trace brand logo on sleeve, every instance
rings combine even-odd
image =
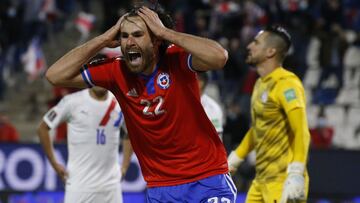
[[[157,83],[159,87],[163,89],[167,89],[170,85],[170,79],[168,74],[166,73],[160,73],[157,78]]]

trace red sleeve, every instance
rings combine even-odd
[[[174,57],[176,63],[180,62],[180,67],[184,72],[194,74],[196,73],[196,71],[192,66],[192,55],[189,53],[185,52],[185,50],[179,47],[171,44],[167,50],[167,54],[172,58]]]
[[[114,82],[114,77],[113,71],[114,73],[115,68],[120,68],[120,64],[118,59],[114,58],[110,59],[107,59],[84,65],[81,71],[81,72],[83,79],[88,86],[88,87],[99,86],[103,87],[109,90],[111,90]]]

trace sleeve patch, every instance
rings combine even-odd
[[[295,91],[292,87],[291,89],[289,89],[284,92],[284,96],[285,96],[287,102],[289,102],[297,98],[296,97]]]
[[[52,122],[53,122],[56,117],[57,117],[57,113],[53,110],[48,113],[47,117],[51,123]]]

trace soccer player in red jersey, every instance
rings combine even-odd
[[[170,16],[165,14],[158,5],[151,9],[145,6],[141,6],[122,16],[114,26],[104,33],[80,46],[73,49],[53,64],[46,73],[46,77],[53,85],[60,86],[83,87],[101,86],[111,91],[116,97],[123,111],[131,143],[140,163],[144,178],[148,183],[147,202],[235,202],[236,194],[236,189],[227,173],[228,169],[225,149],[201,104],[199,90],[197,82],[197,72],[220,69],[225,65],[228,56],[226,50],[215,41],[171,30],[172,22]],[[84,65],[91,57],[105,47],[115,47],[120,45],[124,57],[106,60]],[[120,39],[115,38],[120,32]]]

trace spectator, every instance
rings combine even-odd
[[[328,123],[328,121],[324,110],[326,109],[323,107],[321,107],[318,116],[317,124],[314,129],[310,129],[311,139],[311,143],[313,148],[317,148],[322,149],[331,147],[332,140],[334,133],[334,129]]]
[[[330,29],[328,31],[323,23],[322,25],[322,20],[319,21],[320,28],[316,34],[320,41],[321,46],[320,44],[319,60],[322,71],[318,83],[318,88],[323,87],[323,82],[330,77],[331,74],[334,74],[336,77],[338,82],[335,89],[339,90],[343,85],[343,61],[345,52],[347,48],[347,43],[345,38],[345,34],[343,30],[339,24],[332,24]]]
[[[216,130],[221,140],[223,140],[223,133],[224,117],[222,109],[220,105],[213,99],[205,93],[205,89],[208,83],[208,77],[207,73],[199,73],[198,76],[198,81],[201,97],[201,103],[209,119],[212,123]]]
[[[6,116],[0,115],[0,142],[11,142],[15,143],[19,141],[19,137],[18,133],[16,129],[10,122]]]

